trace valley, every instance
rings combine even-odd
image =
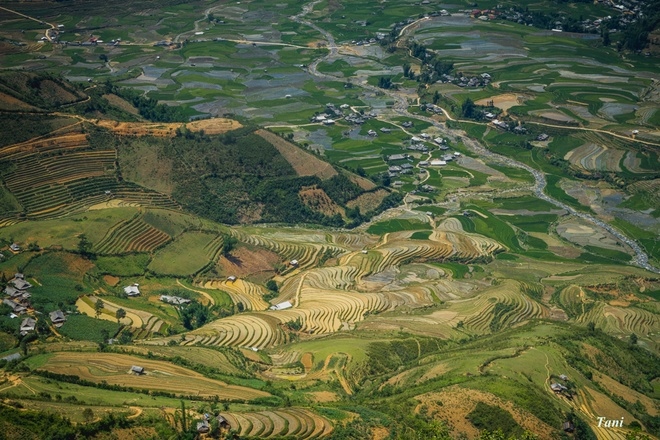
[[[112,6],[97,2],[6,2],[0,10],[0,180],[0,269],[4,299],[0,321],[0,430],[13,438],[37,438],[46,418],[59,438],[544,439],[651,439],[660,437],[660,300],[658,88],[657,55],[628,49],[629,34],[611,32],[614,43],[605,45],[603,34],[546,29],[521,22],[551,16],[567,29],[574,21],[623,23],[653,2],[623,14],[608,4],[567,3],[556,17],[549,4],[530,4],[525,16],[513,2],[445,5],[427,1],[199,2],[120,2]],[[624,420],[623,426],[601,426],[604,420]]]

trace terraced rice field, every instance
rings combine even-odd
[[[144,221],[141,213],[131,219],[120,222],[107,232],[106,236],[98,243],[95,246],[96,252],[100,254],[118,254],[130,252],[151,252],[168,242],[171,238],[168,234],[155,228]]]
[[[217,320],[187,334],[182,344],[266,348],[286,343],[289,337],[286,323],[299,320],[302,324],[300,332],[317,335],[332,333],[352,328],[370,314],[391,310],[401,306],[420,307],[432,304],[434,295],[445,298],[458,298],[452,291],[458,286],[446,280],[438,280],[431,283],[394,283],[389,274],[406,261],[445,261],[449,259],[467,261],[502,250],[502,246],[492,239],[464,232],[458,219],[449,219],[438,226],[426,241],[408,239],[414,231],[404,231],[386,234],[380,242],[366,234],[340,234],[335,238],[301,233],[299,239],[308,239],[307,243],[295,242],[287,232],[273,233],[266,237],[241,231],[236,233],[240,241],[268,248],[299,261],[299,268],[292,268],[283,277],[279,296],[271,303],[290,301],[294,307],[284,310],[267,310],[270,304],[262,299],[267,290],[260,286],[241,279],[234,281],[217,280],[203,281],[201,287],[226,291],[235,303],[241,304],[247,312]],[[532,317],[544,315],[544,309],[520,292],[520,287],[514,286],[517,293],[493,295],[511,304],[512,312],[501,322],[514,324]],[[320,256],[328,252],[332,255],[340,254],[336,266],[312,268]],[[485,302],[471,305],[472,309],[489,311],[493,304]],[[180,338],[165,338],[143,341],[148,344],[164,344]],[[484,332],[478,321],[469,325],[476,332]],[[342,248],[327,242],[340,243],[354,250]],[[356,250],[368,244],[372,246],[368,251]]]
[[[165,323],[162,319],[150,313],[140,310],[120,306],[107,299],[94,296],[82,296],[77,300],[76,305],[79,311],[91,317],[96,317],[94,306],[97,300],[100,298],[104,305],[103,311],[99,317],[101,319],[116,322],[116,311],[121,308],[126,312],[126,317],[121,320],[121,324],[128,325],[133,328],[133,336],[137,339],[147,338],[153,334],[160,331]]]
[[[129,355],[113,353],[90,353],[61,352],[49,355],[44,355],[43,364],[38,368],[60,374],[76,375],[82,379],[99,383],[104,381],[112,385],[118,385],[143,389],[164,391],[187,396],[196,396],[206,398],[217,396],[222,399],[231,400],[250,400],[260,397],[268,397],[268,393],[254,389],[233,385],[229,385],[221,381],[207,378],[201,374],[191,370],[162,361],[151,360]],[[131,374],[130,370],[133,365],[142,366],[145,370],[145,374],[139,375]]]
[[[328,436],[333,430],[332,426],[328,420],[303,408],[288,408],[269,411],[234,413],[222,413],[229,423],[232,429],[237,431],[239,436],[257,438],[290,437],[299,439],[320,438]]]
[[[617,149],[609,148],[607,146],[590,143],[581,146],[567,153],[564,158],[574,165],[587,170],[600,171],[610,171],[621,172],[620,163],[626,153],[625,151]]]
[[[83,210],[91,206],[114,198],[147,206],[177,207],[177,205],[167,196],[143,189],[135,185],[117,180],[115,167],[116,151],[112,149],[92,149],[88,146],[86,136],[82,134],[68,135],[36,140],[5,147],[0,155],[0,167],[7,171],[1,174],[7,188],[16,198],[27,215],[27,219],[40,219],[58,217]]]

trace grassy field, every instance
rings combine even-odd
[[[185,232],[175,240],[172,244],[168,245],[156,253],[147,268],[153,272],[164,275],[185,276],[193,274],[199,271],[211,262],[212,254],[210,256],[207,246],[217,238],[217,235],[208,233],[198,232]]]

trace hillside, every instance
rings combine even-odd
[[[404,0],[343,0],[298,2],[169,0],[136,2],[8,0],[0,10],[0,439],[339,440],[660,440],[660,73],[656,65],[658,0],[446,3]]]

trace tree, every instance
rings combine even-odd
[[[222,252],[224,256],[228,256],[238,243],[238,241],[235,237],[227,235],[225,237],[223,241],[223,245]]]
[[[638,341],[638,336],[634,333],[633,332],[630,336],[630,337],[629,341],[631,345],[636,345]]]
[[[85,234],[81,234],[79,237],[78,247],[78,251],[83,257],[88,258],[91,256],[92,243],[89,241]]]
[[[594,333],[596,328],[595,325],[595,323],[591,322],[590,321],[587,325],[587,329],[588,329],[590,333]]]
[[[100,317],[102,309],[104,308],[104,304],[102,300],[100,299],[98,299],[95,304],[95,314],[97,319]]]
[[[268,280],[266,284],[266,288],[274,292],[278,292],[278,287],[277,283],[274,280],[270,279],[272,280]]]
[[[462,105],[462,115],[467,118],[469,118],[473,117],[475,110],[475,106],[473,101],[468,97],[464,103]]]
[[[92,409],[90,408],[85,408],[82,412],[83,417],[84,419],[87,423],[91,423],[94,419],[94,414]]]
[[[126,312],[124,309],[120,308],[116,310],[116,317],[118,324],[119,322],[119,321],[125,317],[126,317]]]
[[[437,104],[440,101],[441,97],[440,92],[436,90],[434,93],[432,100],[433,104]]]

